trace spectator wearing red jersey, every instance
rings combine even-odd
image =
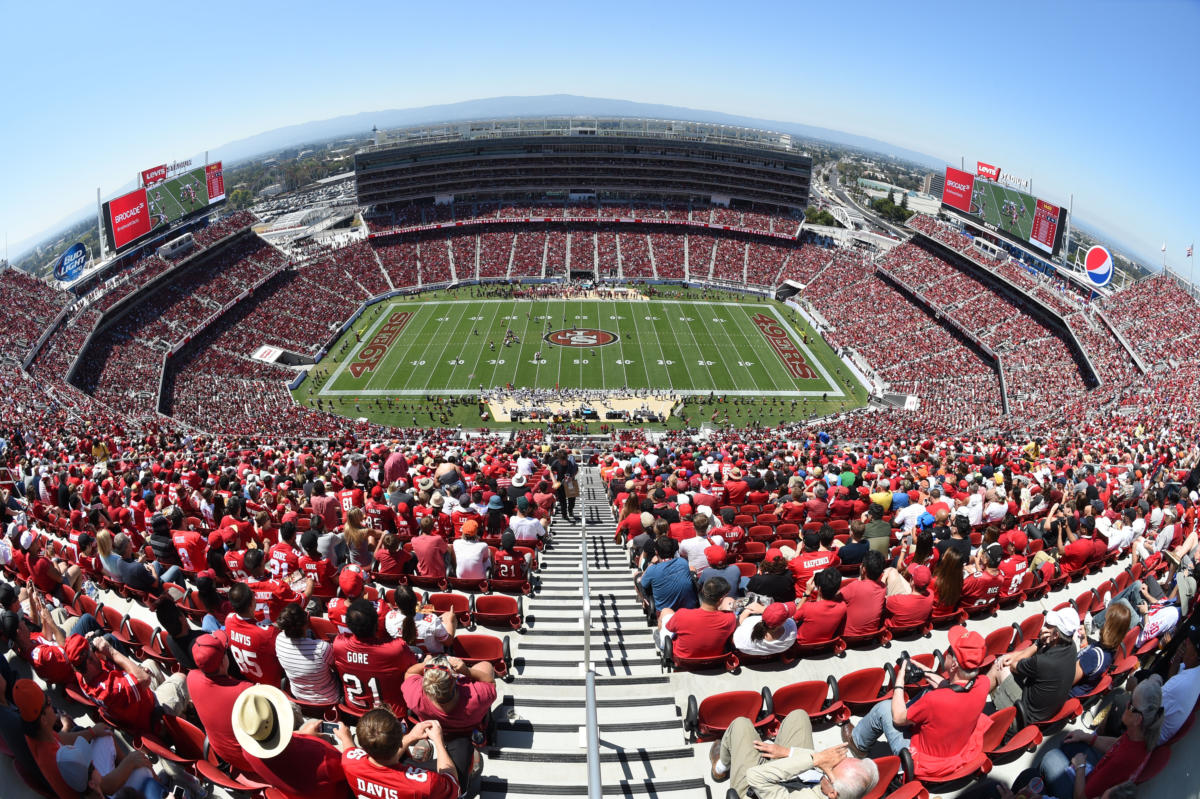
[[[280,613],[286,605],[306,603],[312,594],[312,581],[305,579],[302,585],[304,593],[298,593],[289,582],[281,578],[272,576],[266,569],[265,554],[261,549],[253,549],[246,552],[244,560],[245,568],[248,575],[247,583],[254,595],[255,606],[254,613],[259,623],[265,620],[272,623],[279,618]]]
[[[296,538],[297,530],[295,522],[287,521],[280,525],[278,532],[279,541],[268,550],[267,568],[275,577],[285,578],[299,570],[299,558],[301,553],[296,549]]]
[[[898,680],[891,700],[877,703],[857,725],[842,725],[842,739],[859,758],[881,734],[885,737],[892,752],[898,754],[907,747],[911,752],[918,778],[936,780],[946,776],[981,753],[988,720],[983,711],[988,700],[989,684],[986,675],[980,673],[992,659],[987,653],[984,639],[976,632],[968,632],[963,626],[951,629],[947,677],[926,670],[932,687],[911,703],[907,701],[903,680]],[[902,667],[922,668],[906,660]]]
[[[960,599],[961,606],[967,609],[989,605],[996,602],[999,598],[1003,582],[998,568],[1003,556],[1002,548],[998,542],[980,548],[973,560],[974,570],[964,577],[962,592]]]
[[[383,533],[374,554],[375,562],[374,570],[376,574],[393,577],[405,574],[411,574],[415,568],[415,559],[412,554],[402,548],[400,537],[394,533]]]
[[[230,589],[228,597],[233,610],[226,618],[225,629],[229,637],[229,649],[243,675],[254,682],[279,686],[284,675],[276,654],[275,639],[279,631],[267,621],[259,622],[255,613],[255,594],[246,583],[235,583]]]
[[[304,554],[299,557],[297,562],[301,571],[312,583],[311,596],[320,599],[331,598],[336,595],[338,569],[331,549],[327,555],[321,555],[319,551],[319,537],[316,531],[310,529],[301,536],[301,544]]]
[[[65,584],[77,590],[82,579],[82,571],[78,565],[69,565],[64,561],[53,560],[44,554],[44,541],[41,535],[34,535],[27,552],[27,564],[35,587],[47,595],[61,596],[61,587]]]
[[[666,608],[660,612],[661,638],[673,638],[673,652],[680,657],[710,657],[720,655],[727,650],[738,621],[736,615],[729,611],[734,601],[727,597],[731,586],[723,577],[713,577],[702,585],[698,594],[700,608],[682,608],[676,611]]]
[[[417,559],[416,574],[423,577],[445,577],[447,572],[447,566],[449,547],[445,538],[435,532],[436,522],[432,516],[423,516],[418,526],[418,536],[410,543]]]
[[[1001,597],[1013,596],[1019,591],[1028,570],[1028,560],[1025,554],[1028,543],[1027,534],[1019,530],[1015,530],[999,537],[1006,557],[1000,563],[998,568],[1001,579]]]
[[[150,673],[139,664],[113,647],[105,637],[96,637],[90,642],[81,635],[73,635],[67,638],[64,648],[68,661],[76,673],[80,689],[90,698],[105,709],[105,713],[124,728],[136,734],[148,733],[155,728],[162,713],[152,688]],[[176,683],[182,683],[181,674]]]
[[[805,503],[806,516],[806,520],[810,522],[825,522],[828,518],[827,488],[822,484],[817,486],[812,495]]]
[[[841,595],[847,606],[845,630],[846,635],[869,635],[881,627],[886,595],[886,589],[880,580],[886,565],[885,556],[871,549],[866,554],[860,569],[860,578],[841,587]]]
[[[351,604],[361,598],[365,598],[375,606],[379,621],[377,633],[381,637],[385,631],[384,620],[390,609],[384,601],[378,598],[378,591],[372,587],[367,595],[366,574],[356,566],[351,565],[344,568],[338,576],[339,595],[328,602],[326,610],[326,617],[336,625],[342,634],[350,631],[345,622],[345,618]]]
[[[370,496],[364,509],[364,523],[375,531],[377,535],[397,532],[396,512],[385,502],[382,486],[376,485],[371,489]]]
[[[492,561],[492,567],[491,576],[496,579],[509,580],[529,580],[531,576],[530,568],[532,559],[532,555],[528,552],[522,553],[516,551],[517,541],[515,534],[511,531],[506,531],[501,537],[500,548],[496,551]]]
[[[417,723],[407,734],[400,719],[389,708],[377,708],[367,712],[358,722],[355,732],[358,746],[343,723],[336,730],[337,747],[342,753],[342,766],[348,782],[356,787],[356,792],[365,796],[390,797],[397,799],[458,799],[460,792],[455,764],[445,745],[439,722],[431,720]],[[411,758],[410,747],[420,740],[428,740],[433,749],[435,764],[433,771],[425,767],[429,764]]]
[[[739,506],[745,503],[750,489],[748,483],[743,479],[743,475],[741,469],[737,467],[732,467],[728,473],[728,478],[725,483],[726,494],[724,503],[735,506]]]
[[[907,570],[907,577],[911,585],[911,591],[907,593],[895,593],[886,598],[885,607],[893,624],[900,626],[911,626],[926,623],[932,614],[934,598],[928,589],[932,578],[932,573],[928,567],[920,564],[915,564]]]
[[[797,595],[803,594],[807,585],[814,575],[825,568],[836,567],[839,561],[837,553],[831,549],[822,547],[820,534],[811,531],[803,533],[803,550],[788,563],[788,567],[793,576]]]
[[[207,542],[201,534],[192,530],[173,530],[172,535],[172,543],[178,556],[181,568],[194,574],[204,569],[206,565]]]
[[[435,720],[441,724],[445,744],[455,764],[459,783],[464,785],[482,769],[483,759],[472,744],[471,735],[483,727],[497,696],[494,670],[489,662],[484,661],[468,667],[460,658],[430,655],[407,670],[403,686],[403,693],[411,714],[420,721]]]
[[[825,568],[813,577],[804,591],[800,592],[792,614],[798,625],[798,642],[803,644],[829,640],[841,634],[846,620],[847,610],[845,603],[838,598],[841,582],[840,572],[835,568]],[[813,586],[819,591],[819,598],[808,600],[805,596]]]
[[[254,767],[234,735],[232,723],[232,709],[236,698],[254,683],[230,675],[229,638],[225,630],[199,637],[192,645],[192,656],[197,668],[187,673],[187,687],[192,703],[213,751],[223,760],[243,771],[251,773]]]
[[[364,598],[353,601],[346,614],[346,624],[350,632],[341,634],[334,640],[333,647],[336,670],[342,677],[346,703],[364,712],[378,703],[384,703],[403,716],[406,707],[401,690],[404,672],[415,662],[415,658],[405,641],[378,637],[379,619],[374,604]]]
[[[253,767],[252,773],[281,792],[286,799],[344,799],[348,792],[341,755],[337,748],[319,735],[320,720],[307,721],[293,732],[296,721],[293,709],[286,695],[276,687],[257,685],[247,689],[235,700],[231,714],[234,735]]]

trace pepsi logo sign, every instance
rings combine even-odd
[[[545,335],[544,340],[554,345],[572,347],[593,347],[606,345],[616,342],[619,337],[615,334],[601,329],[573,329],[557,330]]]
[[[1096,245],[1088,250],[1085,256],[1084,263],[1087,276],[1090,282],[1097,287],[1103,287],[1110,283],[1114,274],[1114,262],[1111,254],[1104,246]]]

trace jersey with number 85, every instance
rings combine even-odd
[[[268,684],[279,687],[283,676],[283,671],[276,654],[275,639],[278,634],[278,629],[270,625],[264,627],[242,618],[231,612],[226,619],[226,631],[229,637],[229,650],[247,680],[262,684]]]

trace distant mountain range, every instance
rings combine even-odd
[[[825,128],[775,120],[768,120],[676,106],[561,94],[538,96],[508,96],[413,108],[360,113],[284,127],[232,142],[217,149],[221,158],[231,163],[305,142],[321,141],[368,131],[373,127],[387,129],[428,123],[511,117],[556,116],[643,117],[708,122],[766,129],[806,138],[822,140],[902,158],[934,168],[943,167],[943,160],[871,138]]]
[[[708,122],[765,129],[898,158],[936,170],[942,169],[947,161],[927,154],[900,147],[881,140],[822,127],[778,120],[771,120],[677,106],[562,94],[536,96],[507,96],[412,108],[366,112],[282,127],[232,142],[210,150],[210,157],[232,164],[301,144],[325,141],[345,136],[361,136],[372,128],[387,129],[423,124],[509,117],[553,116],[640,117]],[[47,231],[21,244],[25,252],[93,213],[95,209],[84,207],[70,215]],[[13,260],[24,256],[22,251]]]

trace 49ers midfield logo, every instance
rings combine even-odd
[[[555,345],[571,347],[593,347],[606,345],[616,342],[619,337],[615,334],[607,331],[595,329],[567,329],[554,331],[545,335],[544,340]]]

